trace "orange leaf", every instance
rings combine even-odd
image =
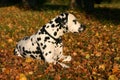
[[[117,64],[113,66],[112,72],[115,73],[119,71],[120,71],[119,66]]]

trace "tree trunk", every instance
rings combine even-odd
[[[34,9],[42,7],[45,2],[47,1],[45,0],[22,0],[22,3],[25,8],[28,7],[26,8],[30,8]]]
[[[72,9],[76,8],[76,0],[71,0],[70,3],[70,8]]]
[[[78,8],[82,9],[86,11],[92,11],[94,8],[94,0],[71,0],[70,3],[70,8],[75,9],[73,8]]]

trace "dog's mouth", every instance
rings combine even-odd
[[[79,32],[74,32],[74,34],[77,34]]]
[[[86,28],[86,26],[85,25],[81,25],[78,30],[80,32],[84,31]]]

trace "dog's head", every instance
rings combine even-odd
[[[84,31],[86,27],[84,27],[86,26],[78,22],[75,16],[71,14],[68,14],[68,20],[67,24],[68,28],[68,32],[74,32],[72,33]]]

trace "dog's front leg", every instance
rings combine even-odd
[[[70,67],[65,64],[58,61],[60,55],[57,54],[57,52],[59,53],[59,51],[58,51],[56,51],[56,45],[54,43],[54,45],[49,43],[49,44],[46,48],[45,50],[44,48],[44,53],[45,61],[49,63],[53,63],[54,65],[59,64],[64,68],[68,68]],[[61,49],[60,47],[58,50]],[[60,52],[61,52],[62,51],[60,51]]]
[[[56,44],[55,53],[56,55],[57,53],[58,60],[62,60],[62,62],[71,61],[72,57],[70,55],[68,56],[63,55],[63,44],[61,43],[57,45]]]

